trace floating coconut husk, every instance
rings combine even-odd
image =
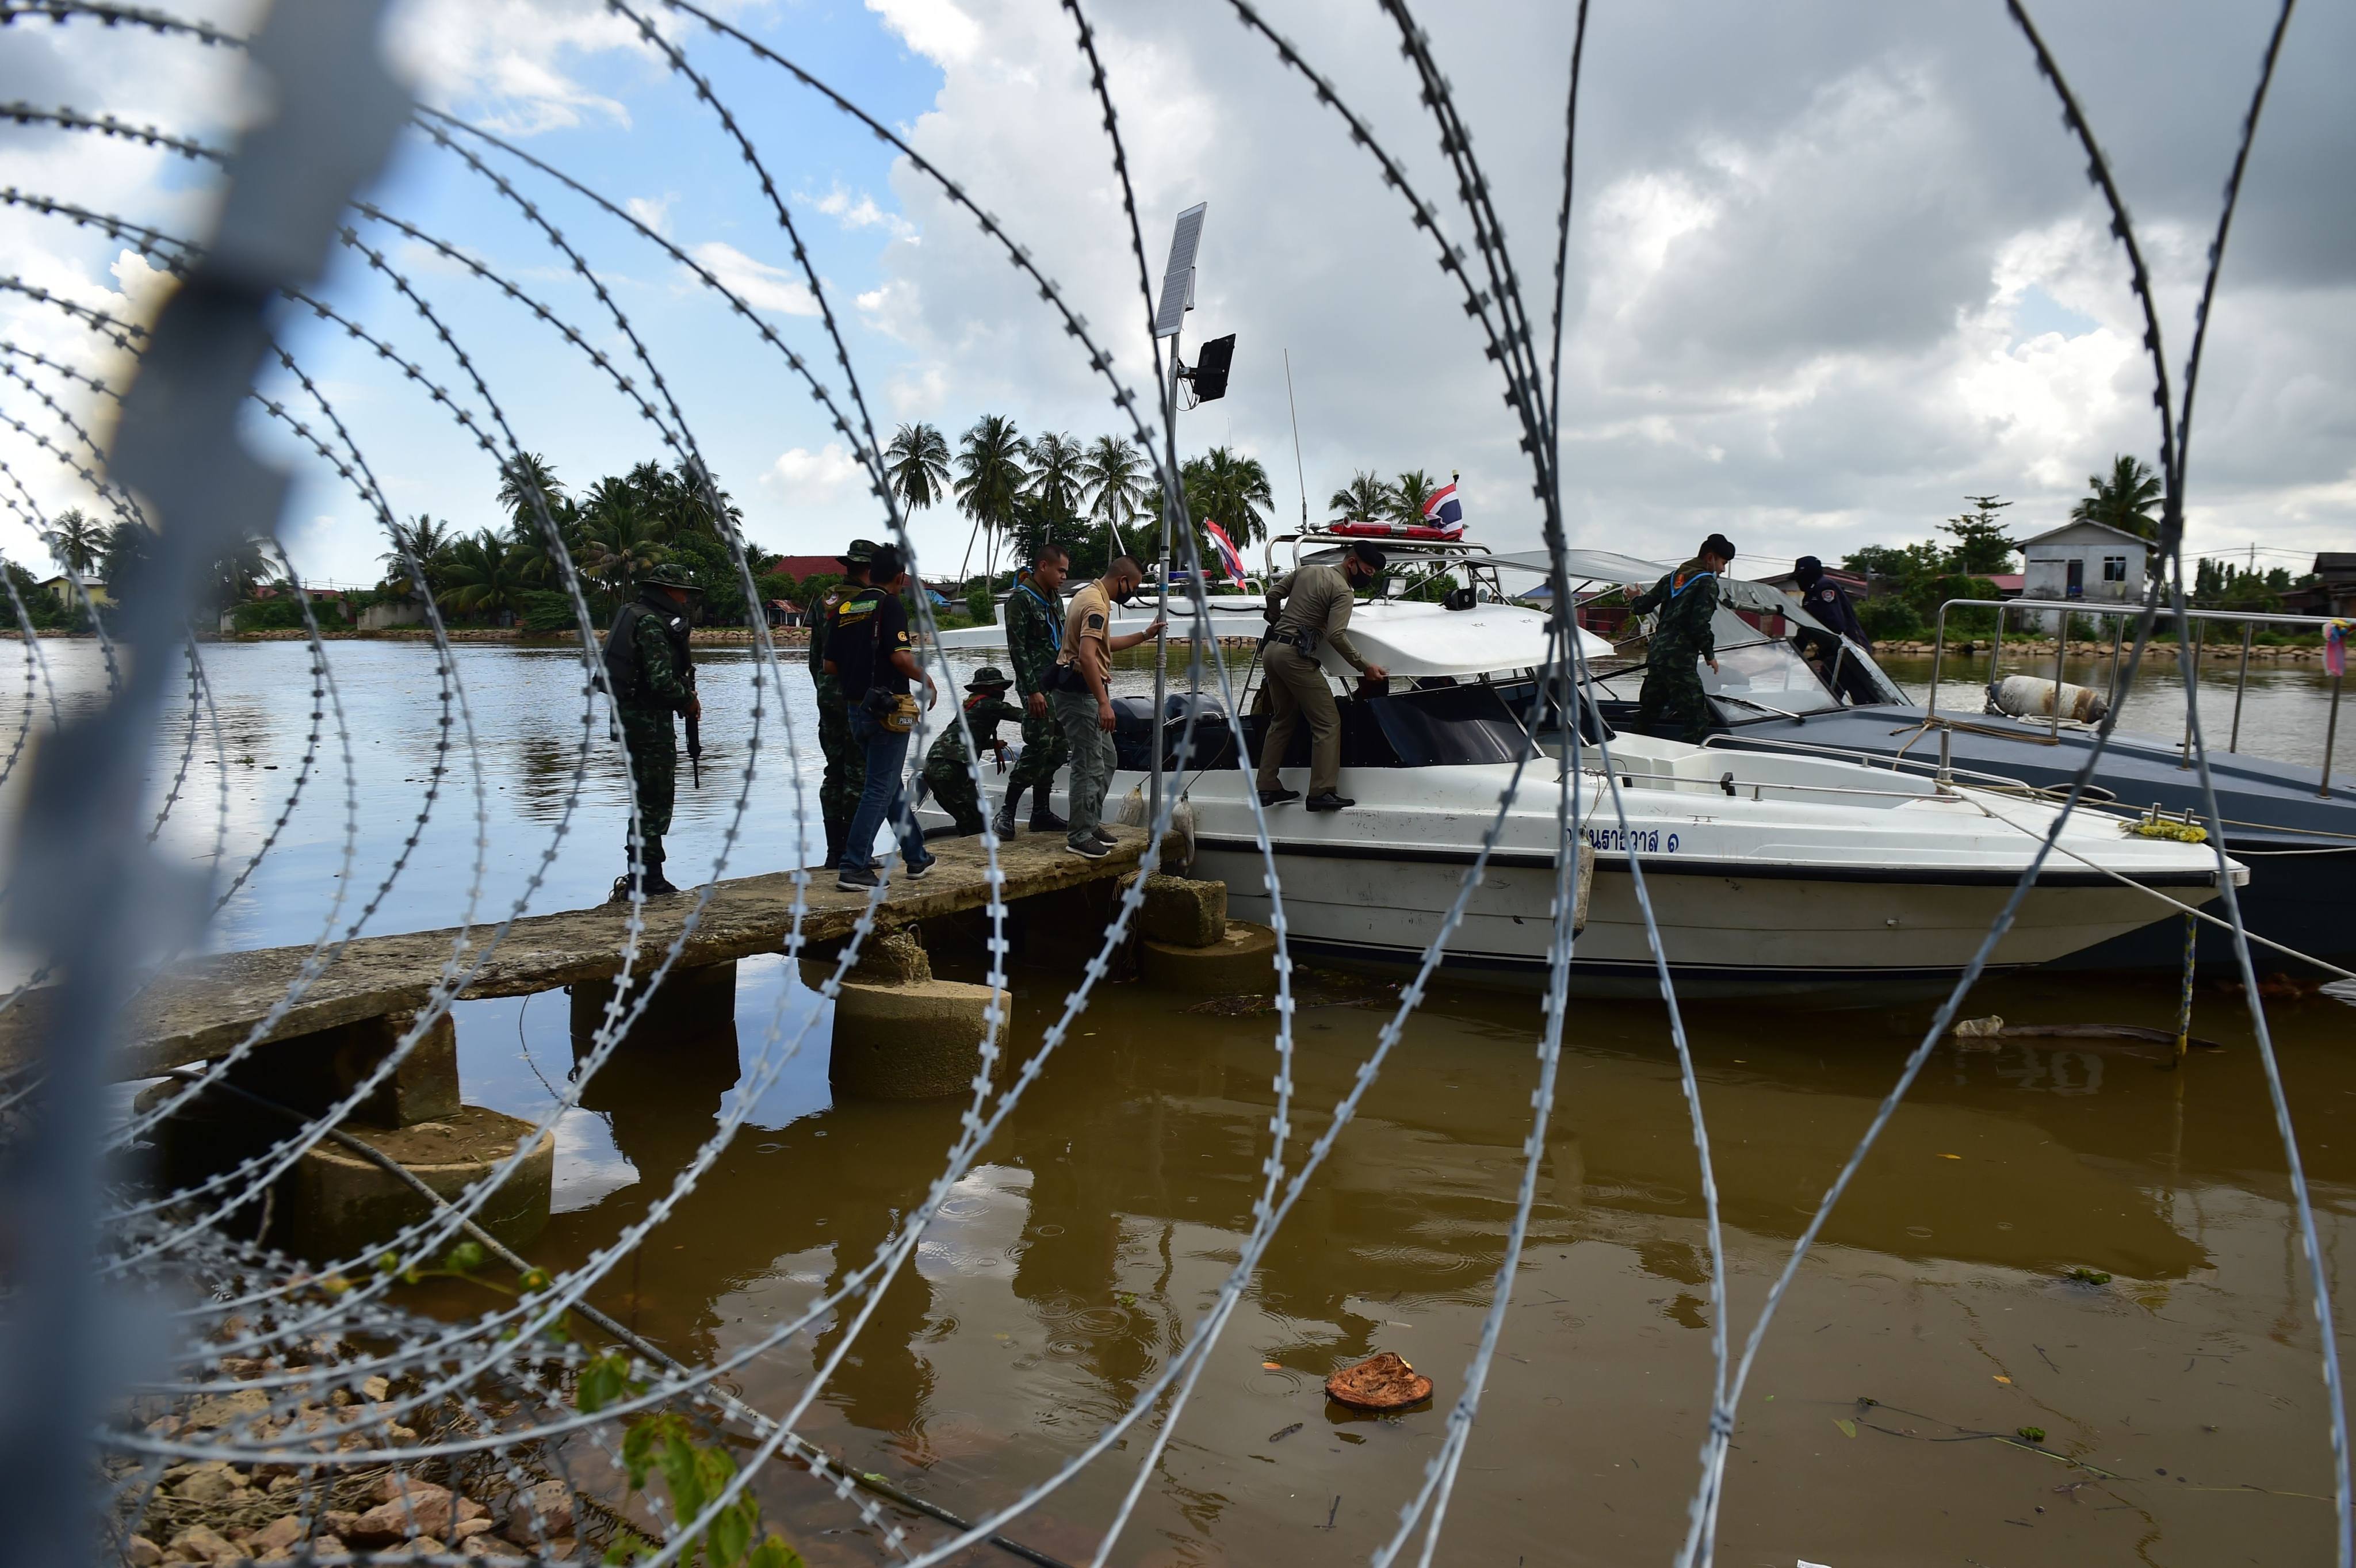
[[[1330,1399],[1354,1408],[1376,1411],[1401,1410],[1429,1400],[1433,1392],[1432,1380],[1416,1372],[1405,1359],[1394,1353],[1384,1352],[1335,1372],[1327,1379],[1324,1386]]]

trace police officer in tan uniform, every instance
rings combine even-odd
[[[1110,652],[1130,649],[1153,638],[1166,623],[1160,618],[1141,632],[1114,636],[1108,631],[1113,604],[1129,602],[1144,578],[1143,569],[1134,558],[1124,554],[1112,561],[1105,577],[1084,585],[1071,598],[1058,660],[1048,679],[1052,700],[1069,748],[1070,768],[1067,850],[1085,858],[1102,859],[1117,838],[1101,825],[1101,810],[1117,758],[1113,735],[1118,721],[1108,687]]]
[[[1370,683],[1387,680],[1387,671],[1363,659],[1346,633],[1356,592],[1371,585],[1387,564],[1383,553],[1371,542],[1358,542],[1346,552],[1339,568],[1324,564],[1304,564],[1269,587],[1268,610],[1274,622],[1264,657],[1265,686],[1272,715],[1261,746],[1257,782],[1261,805],[1271,806],[1301,800],[1301,792],[1282,787],[1278,769],[1300,722],[1306,717],[1312,735],[1311,789],[1305,806],[1311,811],[1340,811],[1356,803],[1338,793],[1341,745],[1339,714],[1333,693],[1316,656],[1320,646],[1328,646]]]

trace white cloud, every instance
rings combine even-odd
[[[754,307],[796,316],[815,317],[820,314],[817,300],[798,275],[757,261],[723,242],[710,242],[692,247],[690,253],[726,287]]]
[[[982,38],[982,27],[951,0],[866,0],[867,8],[880,16],[887,27],[905,42],[910,48],[944,65],[961,64],[977,56]]]
[[[670,237],[670,210],[678,200],[679,193],[673,190],[659,198],[630,197],[624,205],[631,216],[658,234],[667,238]]]
[[[840,442],[829,442],[817,451],[798,447],[781,453],[763,478],[764,484],[778,488],[789,505],[821,506],[864,488],[865,475],[848,449]]]
[[[809,205],[820,213],[834,218],[841,228],[850,231],[880,227],[895,239],[914,242],[916,229],[898,213],[887,211],[878,205],[872,195],[862,191],[855,197],[838,181],[824,197],[797,196],[797,200]]]

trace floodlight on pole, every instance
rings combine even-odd
[[[1170,363],[1162,388],[1166,485],[1175,486],[1178,473],[1176,433],[1180,382],[1184,373],[1179,352],[1185,314],[1193,307],[1194,266],[1208,203],[1197,203],[1178,214],[1153,327],[1154,338],[1170,339]],[[1162,500],[1159,549],[1154,565],[1158,618],[1166,618],[1169,593],[1169,565],[1173,539],[1173,511],[1177,497],[1166,489]],[[1167,628],[1154,637],[1153,711],[1157,725],[1165,707]],[[1162,792],[1162,762],[1158,745],[1149,778],[1148,824],[1160,822]]]

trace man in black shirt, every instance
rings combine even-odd
[[[877,832],[889,820],[899,838],[905,872],[912,879],[922,877],[935,863],[905,798],[902,777],[918,711],[911,682],[922,681],[929,707],[937,689],[914,655],[902,592],[909,578],[896,547],[885,546],[874,552],[868,585],[837,606],[827,631],[825,669],[840,684],[853,737],[863,752],[864,785],[838,863],[838,889],[862,892],[877,886],[876,864],[871,856]]]

